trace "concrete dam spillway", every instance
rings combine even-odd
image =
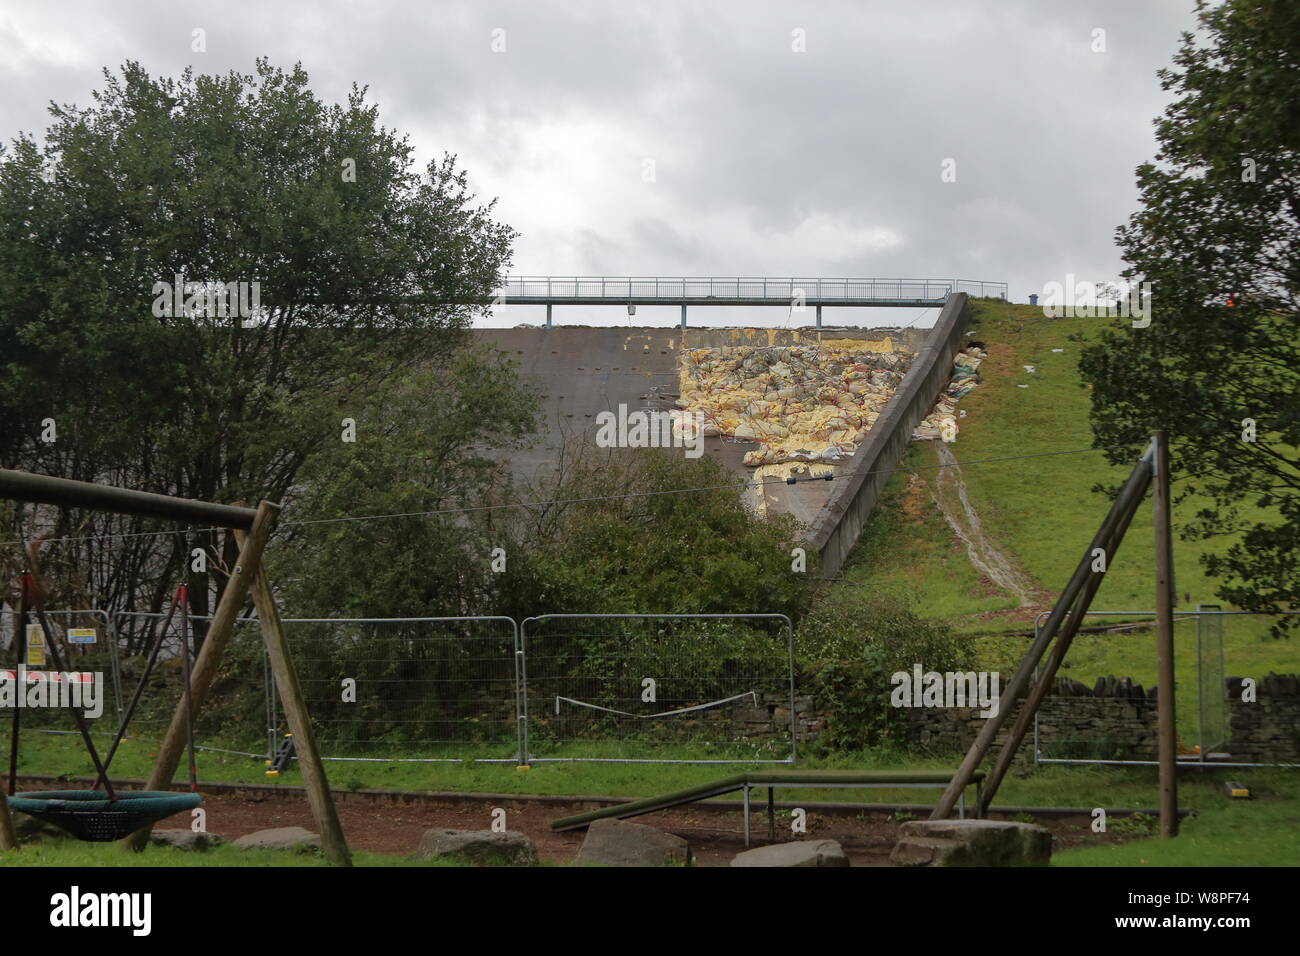
[[[554,326],[475,330],[475,337],[517,364],[521,378],[539,391],[545,418],[537,442],[510,455],[510,466],[516,480],[543,478],[553,472],[565,441],[595,434],[601,413],[681,410],[698,414],[705,423],[703,448],[743,480],[756,483],[746,491],[746,501],[759,512],[789,514],[806,527],[809,544],[821,553],[823,573],[834,574],[839,569],[887,477],[946,385],[970,314],[964,293],[950,296],[933,329],[847,328],[753,329]],[[810,477],[830,471],[834,480],[784,483],[786,475]]]

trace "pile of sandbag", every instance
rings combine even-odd
[[[744,463],[752,467],[793,462],[830,462],[852,455],[901,381],[909,359],[901,353],[872,351],[867,342],[841,338],[808,345],[774,346],[725,346],[682,350],[678,407],[689,413],[701,413],[705,435],[757,442],[760,447],[745,454]]]
[[[977,369],[988,354],[980,345],[973,344],[957,354],[954,361],[953,372],[949,382],[930,414],[915,428],[913,439],[928,440],[938,438],[947,443],[955,442],[958,431],[956,406],[960,399],[976,387],[979,381]]]

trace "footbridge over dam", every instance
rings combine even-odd
[[[1007,298],[1007,282],[970,279],[705,277],[602,277],[556,276],[534,277],[507,277],[493,303],[504,305],[545,305],[547,327],[552,326],[554,305],[627,306],[632,315],[637,306],[679,306],[681,328],[688,328],[688,309],[693,306],[734,307],[790,307],[800,311],[812,309],[815,328],[822,328],[823,308],[940,308],[954,292],[976,297]]]
[[[501,351],[542,395],[545,420],[540,439],[529,449],[512,453],[510,463],[517,479],[546,477],[554,468],[566,440],[596,435],[599,413],[689,407],[698,373],[691,366],[703,359],[732,368],[756,360],[769,384],[788,366],[811,354],[825,354],[838,361],[829,374],[862,367],[863,352],[878,357],[879,368],[863,373],[863,389],[874,403],[847,446],[852,454],[802,459],[762,443],[781,443],[770,434],[752,436],[733,422],[704,432],[703,449],[753,485],[747,499],[756,510],[792,514],[804,527],[808,546],[819,553],[823,575],[837,574],[857,540],[891,473],[897,468],[918,425],[925,420],[948,385],[971,315],[969,295],[944,281],[919,291],[935,294],[943,286],[939,316],[931,329],[804,326],[791,329],[743,328],[540,326],[474,330],[477,339]],[[630,279],[600,293],[589,287],[552,285],[547,301],[525,298],[532,285],[516,285],[508,304],[556,304],[584,297],[587,305],[665,304],[647,294],[629,303]],[[715,296],[708,304],[758,304],[735,301],[754,290],[732,285],[729,296]],[[831,481],[801,480],[791,485],[771,475],[801,472],[808,477],[830,473]],[[789,287],[780,284],[767,305],[790,305]],[[1005,284],[981,283],[985,293],[1005,298]],[[768,455],[781,465],[754,467],[754,455]],[[894,298],[889,304],[915,308],[929,303]],[[883,382],[873,400],[869,395],[875,381]],[[775,433],[782,431],[779,413],[773,416]],[[819,299],[810,296],[803,303],[815,308]],[[881,305],[862,296],[861,305]]]

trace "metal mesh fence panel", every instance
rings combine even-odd
[[[1035,749],[1040,762],[1065,761],[1155,761],[1157,757],[1157,700],[1154,689],[1155,653],[1154,614],[1136,615],[1129,622],[1090,613],[1085,618],[1058,673],[1053,692],[1044,700],[1035,719]],[[1196,700],[1194,640],[1194,620],[1179,615],[1174,622],[1178,692],[1176,703],[1180,740],[1187,748],[1195,743],[1196,716],[1186,708]],[[1108,651],[1112,660],[1116,654],[1134,662],[1124,674],[1102,673],[1094,662]]]
[[[515,621],[503,616],[403,619],[287,619],[282,623],[324,759],[450,761],[519,761],[520,755],[518,708],[517,639]]]
[[[575,760],[723,763],[788,762],[796,757],[792,629],[784,615],[551,615],[526,619],[521,625],[525,698],[525,747],[530,761]]]
[[[1034,758],[1039,763],[1155,764],[1158,758],[1157,693],[1155,682],[1155,615],[1151,612],[1090,611],[1034,721]],[[1264,717],[1270,708],[1234,709],[1228,696],[1235,677],[1252,677],[1269,688],[1255,661],[1275,616],[1200,608],[1174,614],[1175,704],[1178,762],[1244,766],[1274,762],[1275,753],[1293,763],[1297,743]],[[1287,674],[1300,673],[1300,651],[1294,651],[1294,663],[1283,666]],[[1124,674],[1102,673],[1098,661],[1123,661],[1123,665],[1109,664],[1107,670],[1122,669]]]
[[[1197,713],[1200,754],[1207,755],[1221,751],[1227,746],[1231,733],[1227,714],[1224,651],[1224,616],[1217,614],[1198,614],[1195,620],[1198,685]],[[1197,608],[1209,611],[1222,610],[1217,607]]]
[[[94,733],[112,733],[119,725],[122,703],[120,669],[112,623],[104,612],[97,610],[60,610],[46,610],[45,615],[58,649],[65,673],[76,676],[66,678],[55,670],[54,657],[44,645],[44,635],[34,612],[29,617],[30,635],[26,662],[18,661],[18,631],[20,615],[12,610],[0,611],[0,680],[12,681],[15,691],[30,701],[36,684],[42,684],[43,696],[34,699],[50,702],[72,699],[59,693],[73,690],[72,684],[79,684],[76,700],[88,705],[79,707]],[[75,724],[66,707],[38,706],[25,709],[21,717],[22,726],[34,730],[75,732]],[[12,716],[0,710],[0,732],[6,733]],[[24,680],[19,686],[20,662]]]
[[[208,694],[194,717],[195,746],[205,750],[263,757],[269,753],[271,735],[267,699],[270,677],[257,620],[245,618],[237,621]],[[129,738],[159,742],[166,733],[184,690],[181,660],[182,631],[179,613],[175,615],[163,635],[159,656],[129,726]],[[116,616],[118,632],[133,635],[132,644],[138,650],[122,660],[128,700],[146,666],[149,648],[165,622],[166,615],[143,612],[125,612]],[[196,658],[209,617],[191,616],[191,656]]]

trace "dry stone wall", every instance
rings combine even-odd
[[[1155,760],[1157,753],[1157,688],[1145,688],[1128,678],[1103,677],[1091,687],[1067,678],[1058,678],[1051,694],[1044,700],[1039,713],[1039,744],[1044,755],[1057,758]],[[1243,702],[1243,678],[1231,676],[1225,680],[1231,738],[1225,750],[1234,762],[1300,763],[1300,675],[1272,675],[1256,680],[1256,700]],[[985,722],[978,707],[906,709],[909,744],[929,750],[963,751],[969,748]],[[791,723],[789,697],[762,697],[758,705],[712,715],[709,719],[729,722],[732,739],[766,739],[789,736]],[[833,718],[811,696],[795,697],[795,724],[801,742],[815,740]],[[997,738],[997,746],[1003,744],[1019,710],[1019,702]],[[1020,757],[1027,759],[1030,751],[1024,748]],[[1184,742],[1189,749],[1196,741]]]

